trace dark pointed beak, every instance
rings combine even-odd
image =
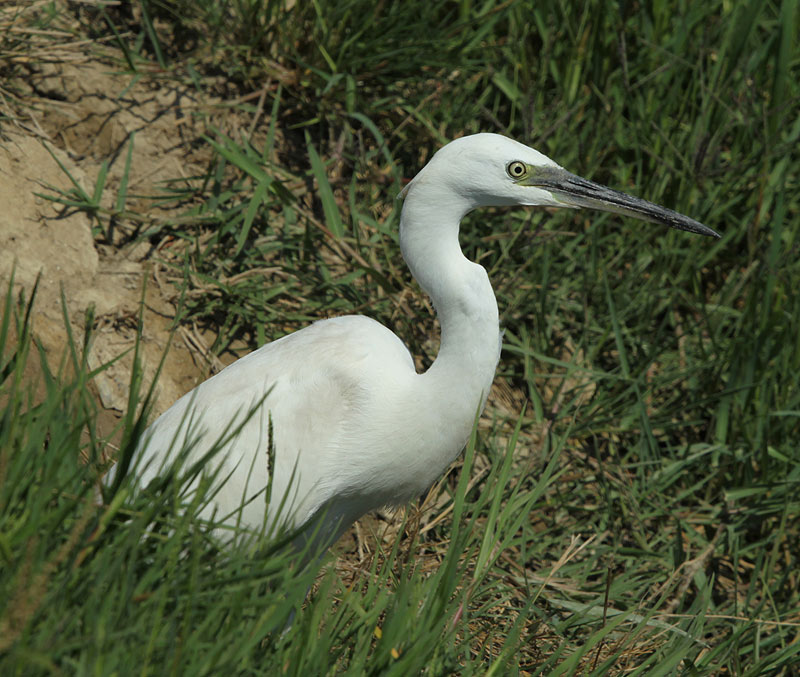
[[[717,232],[697,221],[672,210],[609,188],[572,174],[559,167],[539,168],[518,182],[521,185],[535,186],[547,190],[560,202],[569,207],[594,209],[632,217],[649,222],[665,225],[673,228],[716,238],[721,237]]]

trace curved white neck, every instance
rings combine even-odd
[[[460,222],[471,206],[456,196],[431,194],[427,185],[415,185],[405,199],[401,216],[400,239],[402,253],[415,278],[432,299],[441,327],[441,341],[439,353],[425,376],[443,396],[458,392],[467,407],[471,407],[470,418],[484,405],[499,360],[500,346],[499,319],[496,299],[484,267],[465,259],[458,240]]]

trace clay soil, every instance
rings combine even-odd
[[[121,55],[96,44],[76,47],[68,43],[59,50],[49,49],[45,59],[30,59],[3,88],[4,115],[0,123],[0,274],[4,290],[13,276],[15,297],[29,297],[38,277],[39,281],[34,308],[34,331],[54,372],[66,363],[69,324],[76,344],[84,340],[87,312],[92,312],[90,362],[92,369],[123,356],[96,377],[94,384],[101,412],[101,429],[109,430],[126,406],[137,330],[141,332],[140,348],[146,383],[151,381],[173,332],[176,289],[165,277],[165,249],[171,243],[115,229],[114,219],[102,217],[112,212],[124,183],[127,196],[125,209],[133,215],[146,206],[152,219],[153,204],[170,180],[202,172],[209,152],[197,140],[205,130],[200,106],[211,107],[213,102],[198,102],[195,91],[165,80],[163,87],[153,78],[136,78],[122,69]],[[210,373],[204,338],[183,328],[176,331],[158,380],[155,414],[159,413]],[[107,172],[97,215],[81,207],[62,204],[79,186],[91,196],[100,177]],[[168,218],[170,206],[156,218]]]

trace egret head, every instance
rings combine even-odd
[[[720,237],[715,231],[692,219],[674,211],[587,180],[572,174],[538,151],[498,134],[483,133],[460,138],[442,147],[406,188],[404,194],[411,194],[419,189],[432,200],[457,201],[463,214],[480,206],[511,206],[515,205],[584,208],[606,211],[705,235]]]

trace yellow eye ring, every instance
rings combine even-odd
[[[507,172],[510,177],[514,179],[520,179],[526,174],[527,170],[526,166],[523,162],[519,161],[512,161],[507,167]]]

